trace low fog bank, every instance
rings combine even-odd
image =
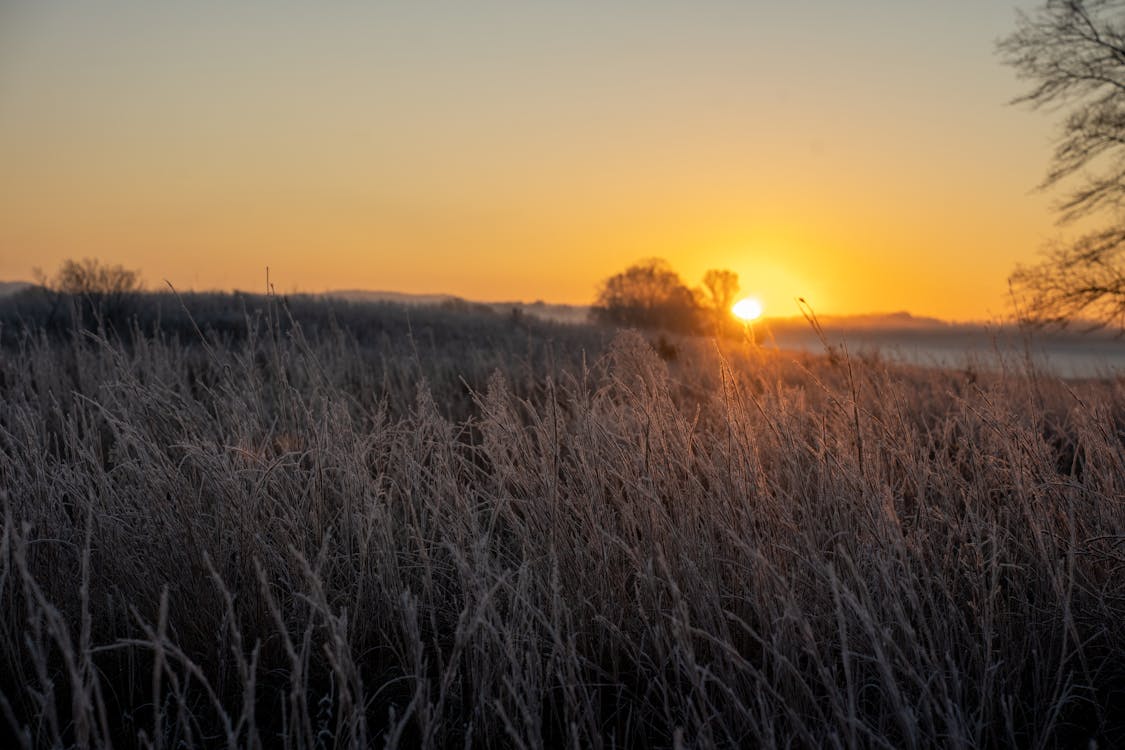
[[[1125,372],[1125,340],[1117,330],[1086,330],[1081,326],[1059,330],[1029,328],[1010,324],[956,324],[901,313],[884,316],[831,317],[820,320],[824,341],[807,321],[797,319],[765,320],[748,331],[763,345],[789,350],[824,351],[825,343],[842,353],[845,349],[853,355],[865,357],[877,356],[912,364],[946,367],[997,370],[1026,367],[1029,361],[1039,368],[1059,376],[1076,378],[1117,376]]]

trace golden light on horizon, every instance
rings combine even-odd
[[[995,39],[1013,28],[1008,4],[895,3],[896,27],[914,29],[928,44],[902,46],[900,34],[878,33],[888,10],[875,3],[832,13],[849,31],[806,23],[806,4],[648,3],[642,25],[632,13],[608,4],[522,3],[500,0],[485,13],[474,4],[344,3],[328,14],[315,5],[248,1],[197,8],[185,3],[73,4],[63,13],[50,3],[0,4],[0,103],[0,281],[27,281],[69,258],[94,257],[196,290],[260,289],[267,265],[280,289],[313,293],[354,289],[447,294],[480,301],[529,300],[589,305],[600,283],[641,257],[663,257],[691,284],[712,268],[735,271],[772,317],[798,316],[797,296],[815,301],[818,313],[848,315],[900,310],[950,320],[990,320],[1009,308],[1007,278],[1016,264],[1032,262],[1043,239],[1057,234],[1048,195],[1027,192],[1042,179],[1043,147],[1054,127],[1003,105],[1024,88],[991,53]],[[807,66],[779,65],[800,48]]]
[[[760,301],[752,297],[748,297],[738,301],[732,306],[731,311],[733,315],[745,322],[751,322],[761,317],[763,311],[763,307]]]

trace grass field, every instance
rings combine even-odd
[[[15,747],[226,747],[1045,747],[1125,744],[1125,379],[1065,382],[1031,370],[990,373],[905,368],[867,359],[769,353],[737,341],[652,340],[652,336],[485,313],[253,297],[158,297],[137,302],[133,327],[82,330],[68,313],[52,316],[30,297],[0,313],[0,721]]]

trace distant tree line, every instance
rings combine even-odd
[[[654,329],[683,334],[705,334],[722,335],[742,330],[731,316],[731,307],[739,291],[738,275],[732,271],[715,269],[705,272],[702,287],[692,289],[664,259],[653,258],[641,261],[606,279],[600,286],[590,317],[596,322],[619,326]]]
[[[739,292],[739,276],[730,270],[714,269],[706,271],[700,287],[690,288],[665,260],[653,258],[641,261],[608,278],[601,285],[590,315],[594,322],[617,326],[659,330],[672,333],[718,335],[739,334],[743,328],[732,317],[731,308]],[[40,269],[35,270],[36,285],[20,294],[30,299],[38,299],[35,305],[37,324],[49,331],[87,329],[121,333],[134,322],[137,314],[152,306],[151,295],[145,295],[139,271],[89,258],[63,261],[55,273],[49,276]],[[449,310],[464,313],[492,308],[461,302],[442,305]],[[216,322],[208,315],[208,322]]]
[[[495,306],[453,299],[430,305],[413,306],[390,300],[359,300],[316,294],[268,294],[239,291],[174,292],[168,289],[145,289],[138,271],[100,261],[64,261],[52,275],[36,271],[37,283],[0,298],[0,361],[6,348],[22,346],[30,338],[54,341],[85,337],[88,332],[126,345],[154,334],[185,345],[239,346],[267,330],[280,337],[303,336],[309,340],[345,338],[361,346],[390,352],[406,361],[422,352],[442,357],[450,363],[494,361],[475,356],[484,341],[497,350],[497,363],[530,340],[564,342],[575,351],[602,352],[615,332],[592,326],[577,326],[533,314],[502,314]],[[450,372],[459,372],[451,363]]]

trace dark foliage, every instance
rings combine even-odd
[[[697,296],[664,260],[650,259],[638,263],[604,281],[591,312],[595,321],[614,325],[643,328],[656,328],[679,333],[698,333],[706,330],[706,316]]]

